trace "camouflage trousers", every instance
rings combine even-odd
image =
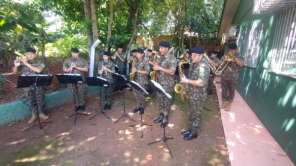
[[[221,78],[221,85],[222,95],[222,99],[223,101],[232,102],[234,98],[235,90],[237,82],[236,80],[232,80],[226,79]]]
[[[43,87],[34,87],[32,86],[28,88],[24,88],[26,97],[27,98],[29,102],[29,106],[32,113],[32,115],[36,115],[42,113],[43,113],[44,105],[45,94],[44,89]]]
[[[189,104],[188,119],[189,123],[188,124],[190,130],[197,133],[200,129],[201,121],[201,115],[203,108],[203,106],[204,102],[200,100],[194,99],[190,99],[188,100]]]
[[[145,98],[143,93],[142,92],[135,89],[133,89],[133,92],[137,105],[136,107],[140,107],[145,108]]]
[[[76,106],[84,105],[85,103],[85,84],[83,83],[81,84],[69,84],[68,87],[70,88],[72,95],[74,103],[75,107]]]
[[[109,87],[102,87],[102,96],[103,94],[102,98],[104,103],[112,105],[111,104],[112,96],[112,92],[113,88],[111,84]]]
[[[162,94],[158,93],[157,94],[157,98],[159,106],[159,112],[163,114],[164,116],[168,116],[170,111],[171,107],[173,101]],[[173,92],[174,91],[165,91],[172,96]]]

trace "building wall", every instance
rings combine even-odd
[[[263,25],[263,37],[260,43],[260,47],[257,65],[256,67],[243,67],[240,71],[240,77],[237,89],[265,126],[286,152],[294,163],[296,163],[296,112],[296,79],[281,75],[276,75],[278,74],[268,72],[265,66],[267,60],[268,54],[271,50],[273,40],[273,36],[275,32],[274,13],[262,15],[256,15],[252,14],[253,6],[253,1],[247,0],[241,0],[240,4],[235,16],[232,24],[240,26],[240,33],[248,33],[251,29],[253,25],[259,22]],[[248,43],[241,43],[246,47]]]

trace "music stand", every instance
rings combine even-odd
[[[172,100],[172,96],[166,92],[165,91],[161,85],[153,80],[151,80],[149,81],[153,84],[152,85],[156,91],[162,94],[163,96],[162,103],[163,101],[162,108],[160,109],[164,109],[164,99],[167,98],[171,100]],[[173,158],[173,156],[169,147],[167,143],[167,142],[169,139],[173,139],[173,137],[166,137],[165,130],[166,126],[164,126],[163,129],[163,138],[160,140],[148,143],[148,145],[151,145],[158,142],[164,142],[167,147],[172,158]]]
[[[52,75],[45,75],[39,74],[35,74],[33,75],[22,75],[18,77],[18,81],[17,88],[24,88],[28,87],[33,86],[35,92],[37,86],[47,86],[51,85],[52,81]],[[21,131],[23,132],[28,130],[38,125],[39,127],[39,129],[43,129],[44,133],[47,134],[44,130],[42,124],[43,123],[52,123],[51,121],[47,121],[43,122],[40,121],[39,112],[38,110],[37,113],[37,117],[38,123],[35,124],[29,127],[22,130]]]
[[[135,89],[141,92],[141,95],[149,95],[149,94],[141,85],[134,81],[129,81],[129,84]],[[141,137],[139,138],[143,138],[143,135],[142,126],[146,125],[147,126],[151,126],[153,125],[143,123],[142,120],[142,113],[140,113],[141,119],[139,126],[141,127]],[[132,125],[129,127],[134,127],[138,125]]]
[[[121,89],[123,97],[123,102],[124,108],[123,112],[124,111],[123,115],[117,120],[114,122],[114,124],[118,122],[121,118],[126,117],[130,119],[135,122],[136,122],[135,120],[131,118],[127,113],[126,115],[125,108],[125,94],[124,89]],[[129,86],[127,79],[122,75],[121,75],[117,73],[112,73],[113,77],[114,77],[118,80],[117,81],[121,83]]]
[[[83,83],[82,76],[79,74],[72,74],[66,73],[68,74],[56,74],[56,76],[60,84],[74,84]],[[75,116],[74,121],[74,126],[76,122],[77,115],[89,115],[89,114],[81,112],[80,113],[78,109],[76,112],[74,108],[74,113],[66,117],[69,118],[73,116]]]
[[[90,120],[94,118],[96,116],[100,114],[102,114],[108,119],[110,119],[107,115],[106,116],[104,111],[102,111],[102,106],[101,102],[102,96],[102,88],[106,87],[106,88],[110,86],[110,82],[108,82],[105,78],[99,77],[85,77],[86,82],[88,86],[99,86],[101,87],[100,98],[100,110],[93,116],[88,120]]]

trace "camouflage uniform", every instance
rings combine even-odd
[[[208,85],[210,88],[214,86],[213,83],[215,76],[215,75],[212,70],[209,78],[209,82]],[[210,60],[217,64],[221,63],[220,62],[220,61],[217,57],[215,58],[209,57]]]
[[[148,80],[148,78],[146,74],[143,74],[135,73],[134,81],[138,83],[139,85],[145,89],[147,88]],[[145,108],[145,98],[143,93],[142,95],[142,92],[137,90],[133,90],[134,96],[137,102],[137,107],[140,107]],[[134,65],[137,70],[146,71],[148,74],[150,71],[150,66],[147,60],[145,59],[141,60],[143,61],[137,61]]]
[[[125,75],[125,67],[124,62],[123,62],[117,57],[116,56],[115,63],[115,64],[118,68],[118,74]],[[120,56],[124,61],[126,59],[126,55],[122,53],[123,54],[120,54],[115,53],[114,56],[115,58],[115,54],[117,54],[117,56]]]
[[[70,88],[73,98],[73,99],[75,106],[80,106],[85,105],[85,83],[80,83],[76,84],[68,84],[69,89]],[[74,63],[79,67],[85,68],[89,68],[89,66],[86,60],[80,57],[78,57],[75,61]],[[69,68],[73,62],[73,58],[72,57],[66,59],[63,64],[63,68]],[[73,74],[80,74],[82,77],[83,81],[85,81],[84,74],[84,72],[73,68],[74,69],[70,72]]]
[[[102,89],[102,93],[104,96],[104,100],[105,104],[107,104],[111,105],[112,96],[113,84],[113,77],[111,73],[104,71],[103,71],[102,75],[100,77],[107,79],[107,80],[110,84],[109,87],[103,87]],[[103,66],[113,71],[114,73],[115,71],[115,67],[113,62],[109,60],[105,62],[104,59],[103,61],[99,63],[98,69],[98,73],[102,68]]]
[[[35,115],[43,113],[44,106],[44,102],[45,96],[44,87],[40,86],[34,87],[32,84],[32,86],[25,88],[24,87],[25,94],[29,102],[29,106],[33,116],[34,115]],[[36,67],[43,71],[45,67],[45,64],[42,62],[38,60],[34,59],[35,60],[28,60],[28,63],[34,67]],[[37,74],[28,67],[22,63],[21,64],[21,70],[23,75],[28,75]]]
[[[188,84],[188,90],[186,94],[186,96],[189,102],[189,110],[188,114],[189,118],[189,128],[192,132],[196,132],[197,133],[200,129],[201,119],[201,115],[203,107],[203,105],[206,99],[207,95],[206,91],[207,87],[207,83],[209,78],[210,72],[210,67],[209,67],[207,62],[202,59],[199,63],[191,64],[190,66],[188,79],[193,80],[201,80],[204,85],[203,87],[199,87]]]
[[[159,70],[157,73],[158,75],[158,83],[163,87],[166,92],[172,96],[173,95],[174,85],[174,75],[169,75]],[[167,69],[171,69],[169,70],[175,71],[177,66],[177,60],[174,56],[173,54],[167,54],[166,56],[162,56],[158,62],[157,64],[161,67]],[[157,92],[157,97],[159,105],[159,110],[164,116],[168,116],[169,112],[171,108],[172,103],[172,99],[169,99],[162,94],[158,93]]]
[[[221,81],[222,99],[223,101],[232,102],[234,98],[235,89],[236,87],[239,76],[239,69],[240,67],[234,62],[229,62],[221,74]],[[221,59],[221,62],[223,62],[225,58],[225,54]],[[243,60],[238,57],[238,54],[236,54],[236,57],[240,59],[241,61]]]

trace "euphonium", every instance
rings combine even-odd
[[[187,88],[183,87],[185,86],[180,83],[179,83],[175,85],[174,90],[176,93],[180,93],[182,99],[184,100],[184,96],[187,90]],[[179,75],[181,80],[181,77],[183,77],[182,67],[184,64],[188,64],[189,63],[188,59],[187,61],[182,60],[181,62],[180,60],[179,67]]]
[[[216,71],[216,67],[213,61],[205,54],[204,53],[204,58],[205,60],[209,65],[212,71],[215,72]]]
[[[229,63],[230,62],[234,62],[235,56],[230,54],[229,54],[227,55],[226,55],[224,60],[220,65],[215,71],[214,73],[217,75],[221,75],[221,74],[227,66]]]

